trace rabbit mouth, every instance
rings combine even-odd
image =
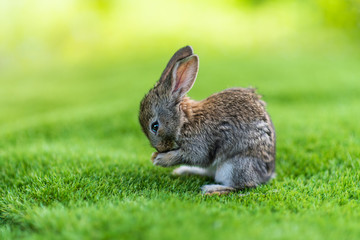
[[[156,150],[160,153],[166,153],[172,151],[177,150],[181,147],[175,142],[173,142],[169,145],[171,146],[161,147],[156,148]]]

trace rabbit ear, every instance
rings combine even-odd
[[[193,55],[188,57],[177,62],[173,68],[172,77],[171,82],[172,80],[172,94],[177,96],[180,97],[184,96],[192,87],[195,81],[198,71],[199,64],[199,60],[197,55]]]
[[[168,63],[161,76],[159,82],[162,82],[166,80],[174,66],[176,62],[189,56],[193,55],[193,50],[191,46],[185,46],[177,51],[172,57]]]

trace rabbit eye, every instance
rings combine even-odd
[[[159,125],[158,121],[156,121],[152,123],[151,126],[151,130],[155,135],[157,133],[159,126]]]

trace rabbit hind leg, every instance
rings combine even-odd
[[[235,156],[224,163],[218,166],[216,172],[215,177],[215,181],[224,185],[229,186],[237,190],[248,188],[253,188],[270,180],[274,176],[273,169],[273,165],[270,170],[267,163],[258,158],[242,156]]]
[[[217,184],[203,185],[201,189],[203,194],[208,195],[220,195],[227,194],[231,192],[237,190],[233,186],[232,178],[234,166],[232,162],[231,161],[227,161],[219,166],[217,166],[215,174],[215,182],[219,183],[221,184]]]
[[[228,186],[216,184],[212,184],[208,185],[205,185],[201,187],[202,193],[206,195],[220,195],[227,194],[231,192],[236,190],[237,189]]]
[[[269,174],[268,176],[265,164],[261,159],[238,156],[236,156],[217,166],[215,176],[215,182],[220,184],[207,185],[203,185],[202,190],[203,194],[208,195],[220,195],[228,193],[246,188],[252,188],[258,186],[258,185],[267,181],[264,179],[269,179]]]

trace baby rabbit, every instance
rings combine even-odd
[[[186,166],[179,167],[172,172],[177,175],[195,174],[213,177],[218,184],[202,185],[202,192],[206,194],[221,194],[241,189],[254,187],[266,182],[274,176],[275,168],[275,130],[269,115],[265,109],[265,104],[256,93],[254,89],[244,88],[231,88],[215,94],[201,101],[194,101],[187,97],[186,93],[193,87],[198,71],[200,60],[189,45],[177,51],[170,60],[157,83],[143,98],[140,105],[139,120],[143,131],[150,141],[151,145],[158,151],[152,154],[153,164],[164,167],[169,167],[182,164]]]

